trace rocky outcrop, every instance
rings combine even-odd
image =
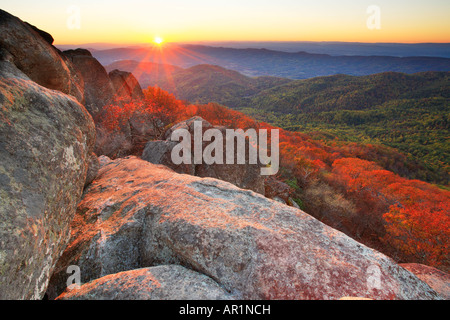
[[[57,298],[59,300],[229,300],[234,297],[226,291],[210,278],[196,272],[177,265],[165,265],[148,268],[144,268],[128,271],[106,276],[83,285],[78,289],[68,290]]]
[[[0,232],[0,299],[41,299],[45,292],[49,278],[56,262],[65,248],[69,235],[69,225],[72,220],[84,186],[87,169],[87,160],[92,150],[95,137],[94,124],[90,115],[73,97],[40,86],[13,65],[20,56],[5,61],[0,61]],[[12,33],[2,31],[1,43],[12,41],[9,37],[20,37],[12,44],[17,47],[16,55],[26,45],[32,57],[37,42],[27,36],[23,24],[8,16],[11,25],[18,28]],[[31,67],[33,62],[24,60],[20,66],[26,70]],[[51,67],[50,59],[42,58],[43,66]],[[5,13],[1,12],[2,23],[0,28],[4,28]],[[51,50],[39,54],[54,57]],[[20,44],[15,42],[21,40],[30,42]],[[41,71],[41,65],[35,67]],[[28,74],[35,75],[33,70]]]
[[[121,99],[125,101],[138,101],[144,99],[144,95],[141,87],[137,80],[132,73],[115,69],[109,73],[109,77],[115,89],[117,96]]]
[[[192,155],[191,164],[174,164],[171,158],[172,149],[179,143],[171,141],[171,136],[172,132],[178,129],[185,129],[190,132],[192,139],[191,145],[194,146],[194,121],[201,121],[203,133],[207,130],[212,128],[219,129],[225,138],[225,127],[215,127],[205,120],[197,116],[176,124],[165,133],[165,140],[159,140],[149,141],[145,147],[142,156],[143,159],[152,163],[165,165],[179,173],[191,174],[201,177],[210,177],[226,181],[242,188],[252,190],[264,195],[264,176],[260,174],[261,166],[258,164],[250,164],[248,160],[248,150],[245,164],[207,164],[204,162],[201,164],[194,164],[193,155]],[[203,142],[203,151],[210,142]],[[226,151],[224,147],[224,152],[223,159],[226,159]],[[235,160],[236,158],[236,147],[235,149]]]
[[[98,142],[95,148],[96,154],[105,154],[113,157],[127,155],[132,148],[131,133],[130,125],[123,125],[118,131],[113,134],[102,129],[101,120],[106,108],[113,104],[122,104],[116,98],[116,90],[106,70],[91,54],[88,50],[83,49],[69,50],[62,53],[52,45],[53,37],[49,34],[15,17],[4,11],[0,10],[0,56],[6,57],[33,81],[47,88],[55,90],[71,95],[84,105],[97,123],[97,130]],[[138,95],[136,86],[133,90],[134,97]],[[126,80],[128,84],[132,83],[130,75]]]
[[[102,155],[103,156],[99,156],[98,159],[99,165],[99,169],[108,164],[112,161],[109,157]]]
[[[428,285],[384,255],[359,243],[299,210],[266,198],[252,191],[240,189],[227,182],[177,173],[165,166],[155,165],[135,157],[104,161],[97,177],[85,192],[72,225],[72,238],[58,265],[50,286],[50,297],[58,295],[65,289],[67,277],[66,270],[69,265],[79,265],[83,283],[122,271],[151,266],[174,264],[185,266],[213,279],[228,291],[243,299],[338,299],[344,297],[359,297],[375,299],[434,299],[440,297]]]
[[[206,130],[213,128],[212,124],[209,123],[209,122],[202,118],[198,116],[194,116],[194,117],[178,123],[169,128],[164,134],[163,137],[166,140],[170,140],[172,134],[175,130],[180,129],[184,129],[188,131],[192,134],[194,130],[194,122],[197,121],[203,122],[202,123],[203,134]]]
[[[69,59],[76,69],[81,75],[84,81],[85,107],[95,119],[103,113],[104,109],[114,103],[115,95],[115,89],[105,69],[91,54],[87,49],[76,49],[74,50],[67,50],[62,53]]]
[[[450,275],[442,271],[432,267],[420,264],[412,263],[408,263],[399,265],[408,270],[414,274],[420,279],[425,282],[445,299],[450,301]]]
[[[73,96],[80,102],[83,102],[83,80],[73,67],[60,53],[56,48],[51,45],[52,39],[49,34],[37,28],[26,23],[4,11],[0,9],[0,47],[6,50],[11,54],[13,63],[25,74],[32,80],[40,85],[50,89],[54,89]]]
[[[129,123],[125,121],[112,131],[112,130],[105,127],[105,118],[107,118],[108,109],[112,105],[122,107],[125,101],[121,101],[120,97],[116,95],[116,91],[110,78],[104,67],[97,61],[87,49],[76,49],[74,50],[68,50],[63,52],[64,56],[71,62],[82,77],[84,82],[85,106],[93,118],[96,124],[96,144],[94,150],[97,155],[106,155],[110,157],[121,157],[130,154],[133,147],[133,143],[131,135],[131,129]]]

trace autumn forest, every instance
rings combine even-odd
[[[290,186],[290,194],[299,207],[318,219],[359,241],[388,255],[400,262],[415,262],[449,270],[450,191],[445,187],[441,187],[419,180],[408,178],[419,168],[400,151],[378,144],[369,144],[322,139],[304,133],[280,129],[280,159],[281,167],[278,178]],[[177,99],[171,94],[157,87],[150,87],[144,90],[145,100],[139,103],[129,102],[122,108],[111,106],[104,118],[105,128],[114,131],[120,130],[121,125],[134,117],[141,119],[150,119],[161,129],[194,116],[199,116],[213,124],[233,128],[275,128],[271,124],[259,122],[240,112],[215,103],[193,105]],[[132,151],[136,154],[142,153],[143,145]],[[144,138],[137,133],[135,139],[145,141],[151,137]]]

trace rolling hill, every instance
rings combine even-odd
[[[253,96],[264,90],[286,84],[293,81],[289,79],[276,77],[249,77],[235,71],[212,65],[198,65],[185,69],[169,65],[132,61],[127,60],[116,62],[110,65],[106,66],[106,70],[119,69],[134,73],[143,88],[150,86],[157,86],[165,90],[174,94],[177,98],[188,101],[192,103],[203,103],[215,102],[229,106],[239,106],[242,102],[243,98]]]
[[[346,76],[344,75],[295,81],[279,87],[266,90],[243,100],[243,108],[238,108],[249,115],[289,130],[311,133],[316,132],[327,133],[321,137],[332,142],[336,137],[341,140],[384,145],[395,148],[423,164],[430,170],[419,174],[416,178],[448,185],[449,181],[450,151],[449,135],[450,123],[450,73],[427,72],[410,75],[395,73],[386,73],[361,77]]]
[[[149,86],[153,86],[158,85],[166,80],[171,75],[183,70],[182,68],[172,65],[155,63],[151,62],[140,62],[133,60],[122,60],[113,63],[104,67],[108,73],[116,69],[125,71],[133,73],[133,74],[140,83],[141,87],[146,88]]]

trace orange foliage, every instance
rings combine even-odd
[[[448,198],[438,202],[431,202],[423,199],[419,202],[405,206],[397,205],[392,205],[387,213],[383,215],[387,223],[387,234],[384,240],[388,244],[398,250],[400,255],[408,259],[418,260],[418,262],[438,267],[442,266],[447,270],[450,250],[449,244],[450,238],[450,210]]]
[[[377,207],[380,211],[376,212],[377,208],[372,207],[371,212],[384,220],[386,234],[381,238],[385,245],[390,247],[400,260],[413,261],[436,266],[445,265],[444,269],[448,267],[450,231],[450,193],[424,182],[417,180],[410,180],[400,177],[389,171],[383,170],[372,162],[354,158],[344,158],[336,161],[333,165],[334,182],[345,186],[347,193],[358,197],[364,193],[365,197],[359,199],[369,203],[385,203],[389,208]]]
[[[105,113],[100,121],[104,127],[111,131],[116,131],[129,122],[132,117],[139,119],[143,123],[145,122],[154,127],[161,130],[167,126],[186,119],[192,116],[196,111],[196,106],[187,106],[181,101],[176,99],[173,95],[168,93],[157,87],[150,87],[147,89],[143,90],[144,96],[144,100],[137,100],[129,101],[117,98],[114,104],[107,107]]]
[[[209,122],[213,125],[220,126],[224,126],[229,128],[238,129],[257,128],[257,122],[249,117],[237,111],[229,109],[225,107],[215,103],[207,103],[209,104],[196,106],[196,115],[201,117]]]

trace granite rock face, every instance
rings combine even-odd
[[[67,277],[66,270],[69,265],[79,265],[83,283],[123,271],[152,266],[174,264],[184,266],[212,278],[228,291],[243,299],[339,299],[343,297],[358,297],[376,299],[436,299],[440,296],[425,283],[384,255],[359,243],[313,218],[302,211],[266,198],[252,191],[240,189],[230,183],[210,178],[203,178],[177,173],[165,166],[155,165],[135,157],[130,157],[107,162],[102,166],[97,177],[85,192],[72,225],[72,237],[69,245],[59,262],[50,285],[54,298],[64,291]]]
[[[47,284],[53,268],[64,249],[69,238],[69,225],[72,220],[84,186],[88,167],[88,158],[93,149],[95,132],[93,120],[85,108],[72,97],[57,91],[44,88],[33,81],[9,61],[2,60],[0,66],[0,222],[0,299],[41,299],[46,290]]]
[[[144,95],[141,87],[139,83],[132,73],[115,69],[115,70],[109,72],[109,76],[112,83],[115,89],[117,96],[125,101],[138,101],[144,99]]]
[[[133,140],[133,135],[150,136],[155,129],[148,120],[131,117],[112,131],[101,121],[109,105],[144,99],[141,88],[132,74],[115,70],[109,74],[88,50],[78,49],[61,52],[53,46],[53,36],[1,10],[0,12],[0,299],[42,299],[46,292],[49,299],[192,299],[196,300],[245,299],[390,299],[449,299],[449,276],[431,267],[413,264],[399,265],[384,255],[359,243],[313,218],[297,208],[285,205],[292,202],[289,186],[279,181],[267,179],[265,187],[259,164],[231,164],[227,165],[203,164],[172,165],[171,152],[177,142],[171,141],[171,133],[183,127],[194,137],[194,121],[202,121],[204,131],[217,128],[223,134],[227,128],[213,126],[198,116],[177,124],[165,132],[161,140],[147,143],[141,159],[135,157],[119,158],[142,148],[141,140]],[[78,290],[68,290],[68,266],[79,266],[82,285]]]
[[[73,64],[75,68],[82,76],[84,83],[85,108],[90,112],[94,119],[102,115],[104,110],[110,105],[114,103],[115,95],[115,89],[105,69],[91,54],[87,49],[76,49],[74,50],[68,50],[63,52],[64,56]]]

